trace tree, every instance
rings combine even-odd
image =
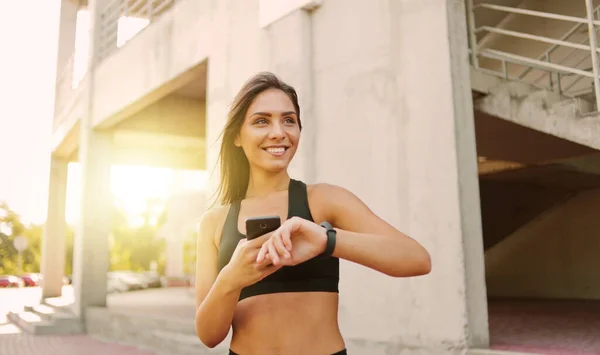
[[[116,202],[113,210],[111,232],[109,237],[110,253],[110,270],[127,270],[138,271],[149,270],[152,262],[156,261],[158,265],[158,272],[163,273],[165,265],[165,242],[157,233],[161,220],[156,211],[161,209],[158,201],[148,200],[147,209],[141,214],[145,222],[140,226],[134,227],[130,226],[126,215]],[[29,246],[22,253],[23,272],[29,272],[36,273],[40,272],[41,254],[41,247],[44,225],[27,225],[23,224],[18,214],[11,210],[6,203],[0,203],[0,274],[18,274],[18,253],[13,244],[14,239],[18,236],[26,237]],[[67,226],[65,238],[65,275],[72,275],[73,257],[74,230],[71,226]]]
[[[40,225],[33,225],[27,226],[23,224],[18,214],[10,209],[6,202],[0,203],[0,274],[16,274],[19,272],[18,267],[18,252],[13,244],[16,237],[20,236],[26,238],[28,242],[28,246],[22,253],[22,272],[39,272],[40,266],[40,258],[42,231],[43,227]]]
[[[120,208],[118,202],[115,206],[112,217],[112,226],[110,238],[110,270],[123,270],[142,271],[149,270],[152,262],[157,262],[158,266],[158,271],[162,273],[165,265],[165,241],[158,237],[158,233],[159,224],[153,223],[160,219],[156,212],[158,202],[153,200],[148,200],[146,204],[146,209],[139,215],[144,219],[141,225],[133,227],[129,225],[129,221],[124,211]]]

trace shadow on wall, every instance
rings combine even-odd
[[[597,269],[600,252],[600,219],[597,214],[600,209],[600,188],[582,192],[543,213],[485,252],[487,290],[489,298],[545,298],[568,299],[600,299],[600,286]]]

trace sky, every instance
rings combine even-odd
[[[0,200],[6,201],[12,209],[23,215],[25,220],[38,220],[45,215],[47,197],[50,155],[49,151],[51,134],[57,45],[59,0],[31,0],[27,1],[2,1],[2,11],[0,11],[0,44],[2,51],[0,59]]]
[[[6,201],[11,209],[17,212],[26,223],[43,223],[46,218],[50,160],[50,149],[54,104],[54,87],[56,76],[56,59],[58,44],[59,0],[0,1],[2,8],[0,15],[0,44],[2,48],[0,59],[0,201]],[[125,204],[128,211],[133,214],[144,208],[145,197],[166,199],[170,194],[187,190],[197,190],[202,188],[206,179],[206,172],[175,172],[169,169],[138,167],[115,167],[112,172],[111,181],[113,193]],[[70,164],[68,175],[67,202],[67,222],[75,223],[79,213],[79,164]],[[124,20],[122,31],[120,26],[119,46],[141,29],[139,20]],[[76,55],[75,76],[81,76],[87,47],[86,38],[78,35],[75,45],[82,50]],[[86,15],[78,17],[78,26],[87,26]]]

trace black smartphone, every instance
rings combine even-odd
[[[274,231],[280,227],[281,223],[279,216],[263,216],[261,217],[254,217],[246,219],[246,236],[247,240],[251,240],[267,233]]]

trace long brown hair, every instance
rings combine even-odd
[[[222,206],[244,199],[249,184],[249,162],[242,148],[234,146],[234,141],[239,134],[249,107],[257,96],[262,92],[268,89],[278,89],[285,93],[291,100],[295,108],[298,120],[299,128],[303,129],[300,118],[300,109],[297,94],[293,87],[285,83],[272,73],[268,72],[260,72],[249,79],[243,86],[236,96],[229,111],[227,123],[222,134],[222,140],[219,158],[220,164],[220,180],[217,192]]]

